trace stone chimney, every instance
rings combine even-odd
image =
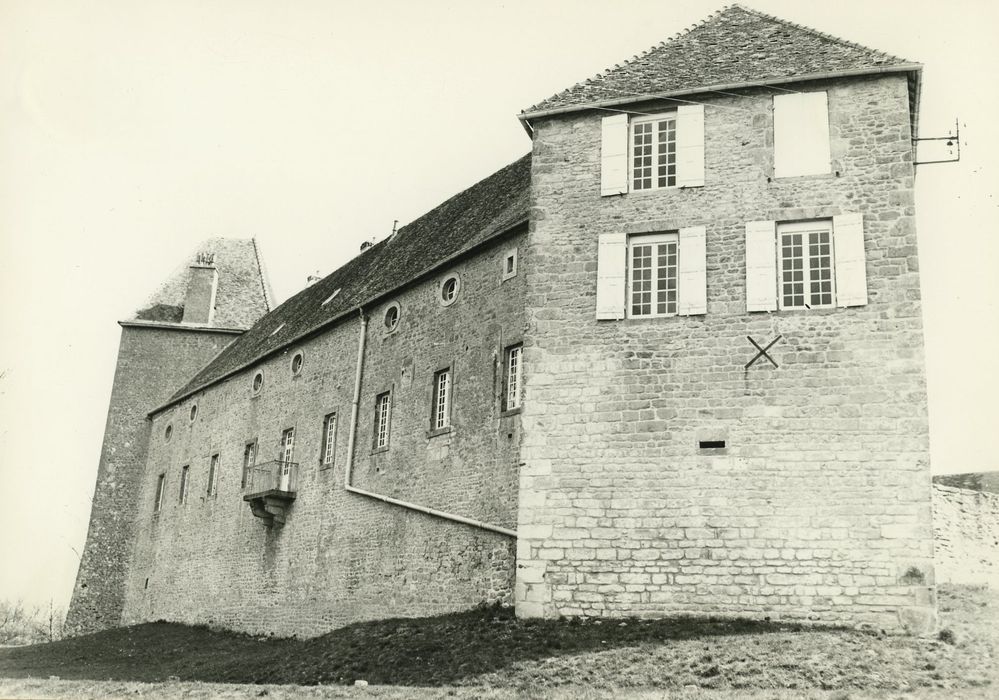
[[[183,323],[210,324],[213,320],[218,278],[218,271],[214,264],[214,254],[206,253],[199,253],[194,264],[190,268],[190,275],[185,299],[183,319]]]

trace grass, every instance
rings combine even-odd
[[[311,640],[271,639],[170,623],[151,623],[35,646],[0,650],[0,678],[85,679],[122,682],[202,682],[246,684],[349,685],[357,679],[384,686],[423,687],[417,697],[511,697],[518,693],[591,697],[670,690],[681,696],[714,688],[722,698],[778,691],[765,697],[857,697],[857,691],[902,692],[936,689],[962,695],[985,695],[999,684],[994,658],[999,646],[999,592],[985,588],[947,587],[941,589],[940,607],[944,633],[933,639],[888,636],[843,629],[817,629],[763,622],[677,618],[655,621],[516,620],[508,610],[491,608],[429,618],[393,620],[356,624]],[[383,688],[384,697],[395,697],[393,689]]]

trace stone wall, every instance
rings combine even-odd
[[[128,583],[124,619],[128,623],[159,619],[220,625],[250,632],[315,635],[358,620],[436,614],[512,598],[514,541],[508,536],[406,509],[345,491],[344,485],[360,321],[352,318],[193,396],[154,417],[148,458],[140,490],[134,565]],[[359,488],[510,529],[516,524],[520,415],[505,415],[500,404],[502,349],[522,338],[524,276],[501,281],[501,260],[509,247],[523,245],[522,236],[504,239],[369,309],[352,483]],[[300,465],[298,490],[285,524],[269,527],[243,502],[240,482],[244,445],[258,442],[258,464],[278,458],[282,430],[296,428],[294,460]],[[431,395],[434,372],[450,366],[454,377],[451,431],[430,433]],[[384,391],[393,392],[388,450],[373,450],[372,433],[375,396]],[[339,416],[333,467],[321,465],[323,418],[334,411]],[[453,270],[461,276],[460,293],[451,307],[439,304],[439,283]],[[207,493],[210,456],[218,453],[222,462],[216,495]],[[397,330],[387,333],[383,313],[395,301],[402,310]],[[180,471],[190,465],[189,502],[179,503]],[[166,488],[162,510],[154,514],[156,482],[164,473]],[[260,395],[252,395],[251,379],[259,368],[265,375]],[[300,374],[293,375],[289,363],[298,351],[305,357]],[[197,419],[190,421],[191,406],[198,405]]]
[[[534,121],[531,229],[528,250],[526,385],[519,514],[517,609],[521,616],[719,614],[838,622],[923,631],[935,625],[926,399],[907,88],[904,76],[883,76],[816,82],[806,89],[828,91],[833,173],[776,180],[773,176],[772,94],[767,89],[747,90],[742,97],[713,94],[689,98],[705,102],[705,187],[599,196],[601,112],[576,113]],[[746,313],[744,232],[747,221],[825,218],[847,213],[863,213],[869,303],[859,308]],[[707,314],[702,316],[595,321],[598,234],[660,232],[696,225],[707,228]],[[756,353],[747,336],[762,344],[782,336],[770,353],[780,368],[763,361],[743,367]],[[699,450],[703,438],[727,440],[725,450]],[[665,111],[669,103],[635,104],[637,112]]]
[[[123,325],[115,374],[102,447],[86,545],[81,560],[66,621],[66,633],[77,634],[97,631],[120,624],[124,595],[124,587],[134,533],[133,528],[137,510],[136,494],[141,484],[149,431],[147,413],[162,403],[236,336],[231,333],[197,331],[181,328],[157,328]]]
[[[933,505],[935,544],[934,557],[938,582],[984,585],[999,588],[999,494],[948,487],[940,484],[933,484]]]

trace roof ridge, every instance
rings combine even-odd
[[[869,51],[875,54],[907,63],[916,63],[911,60],[845,39],[819,30],[812,27],[791,21],[756,9],[739,3],[733,3],[723,9],[736,8],[763,18],[810,33],[821,38],[837,42],[851,47]]]
[[[270,289],[269,280],[266,274],[259,248],[259,245],[255,236],[251,236],[250,239],[253,249],[259,275],[264,301],[266,311],[269,312],[274,309],[274,302],[273,295]]]

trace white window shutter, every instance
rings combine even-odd
[[[598,262],[596,318],[602,320],[623,319],[625,314],[626,287],[627,235],[623,233],[604,233],[599,235],[598,246]]]
[[[706,229],[703,225],[679,229],[678,290],[678,315],[700,315],[706,313]]]
[[[602,118],[601,137],[601,196],[621,194],[628,192],[628,159],[629,127],[627,114],[622,113]]]
[[[777,307],[777,274],[775,221],[752,221],[746,223],[745,232],[746,274],[746,300],[748,312],[763,311],[775,311]]]
[[[868,304],[866,274],[863,223],[863,216],[858,212],[833,217],[833,230],[835,261],[835,273],[837,305],[841,307],[862,306]]]
[[[773,99],[775,177],[785,177],[829,173],[831,169],[828,105],[826,92],[812,92],[775,95]]]
[[[677,187],[697,187],[704,186],[704,105],[682,105],[677,108],[677,130],[676,134],[677,148]]]

